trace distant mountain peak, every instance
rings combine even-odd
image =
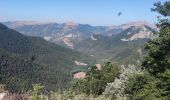
[[[122,33],[126,34],[124,38],[121,39],[121,41],[131,41],[141,39],[150,39],[154,37],[154,36],[153,32],[156,31],[154,28],[149,26],[144,23],[141,23],[135,26],[130,26],[130,28],[125,29],[123,33],[122,31]],[[131,23],[134,24],[136,23]]]
[[[77,23],[72,21],[69,21],[64,23],[66,26],[77,26],[78,24]]]
[[[138,28],[142,28],[146,26],[150,27],[154,29],[157,27],[155,25],[150,23],[146,21],[131,21],[133,22],[129,22],[125,24],[120,25],[119,27],[121,27],[125,29],[130,27],[133,26]]]
[[[151,24],[149,22],[145,21],[131,21],[125,24],[132,25],[144,25]]]
[[[20,20],[18,21],[12,21],[2,22],[6,25],[11,27],[9,28],[15,28],[20,27],[24,25],[36,25],[49,24],[53,22],[51,22],[45,21],[47,22],[43,21],[44,22],[40,21],[28,20]]]

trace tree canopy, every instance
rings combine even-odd
[[[152,8],[152,11],[155,11],[162,15],[165,18],[161,19],[158,19],[158,22],[159,21],[157,25],[159,29],[159,33],[158,31],[155,35],[157,35],[157,38],[150,40],[145,46],[145,50],[149,52],[148,53],[143,59],[142,66],[145,71],[143,75],[135,75],[129,79],[128,89],[131,95],[133,100],[170,100],[170,18],[169,20],[170,14],[170,1],[168,1],[163,3],[159,2],[158,2],[154,4],[154,8]]]

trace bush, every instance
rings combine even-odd
[[[108,83],[109,83],[115,80],[115,78],[119,76],[119,70],[118,66],[110,62],[106,62],[108,63],[103,64],[101,68],[101,70],[98,70],[96,66],[92,66],[88,72],[87,71],[87,75],[85,79],[76,79],[71,82],[71,89],[77,93],[86,93],[88,95],[92,94],[95,95],[101,95],[104,91],[107,84]]]

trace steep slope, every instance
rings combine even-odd
[[[86,56],[78,52],[50,43],[43,39],[35,37],[31,37],[25,36],[14,30],[10,29],[5,26],[1,24],[0,25],[0,47],[3,51],[7,52],[7,56],[5,59],[1,59],[1,68],[9,70],[8,75],[12,76],[14,71],[14,76],[16,73],[17,78],[11,78],[15,81],[16,81],[21,78],[21,80],[23,79],[32,83],[39,82],[45,84],[46,84],[47,88],[54,89],[58,87],[65,87],[71,77],[70,76],[70,71],[77,65],[73,62],[77,60],[88,64],[90,63],[88,62],[94,61],[88,56]],[[29,62],[31,61],[25,62],[26,61],[24,60],[28,58],[31,59],[35,62]],[[34,74],[31,74],[31,71],[26,71],[27,68],[35,71]],[[43,67],[38,67],[38,70],[34,70],[37,64]],[[9,68],[13,68],[11,67],[15,66],[17,70],[7,69]],[[29,76],[22,77],[21,75],[25,73]],[[18,75],[17,73],[21,73],[18,78],[17,74]],[[15,55],[15,57],[11,57],[11,55]],[[41,73],[42,75],[43,73],[42,77],[44,77],[45,78],[41,78]],[[32,77],[34,80],[34,77],[36,81],[32,80]],[[2,76],[2,80],[5,80]],[[9,77],[9,81],[11,80]],[[31,65],[31,66],[28,65],[32,64]],[[0,74],[3,75],[3,73]],[[22,69],[24,70],[19,70]]]

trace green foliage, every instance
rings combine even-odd
[[[71,89],[76,92],[79,93],[81,92],[86,93],[87,89],[88,90],[87,86],[88,88],[88,81],[85,79],[73,79],[70,83]]]
[[[12,92],[24,92],[31,89],[32,88],[31,84],[40,83],[44,85],[47,90],[54,90],[58,88],[66,88],[66,87],[71,79],[70,73],[73,68],[74,65],[75,67],[74,61],[77,60],[86,63],[93,61],[92,59],[87,56],[80,53],[67,48],[62,47],[48,42],[40,38],[34,37],[25,36],[14,30],[10,29],[5,26],[1,24],[0,25],[0,71],[1,69],[0,78],[0,83],[2,84],[6,84],[7,89]]]
[[[46,96],[42,96],[40,95],[41,91],[43,88],[43,86],[39,84],[35,84],[34,83],[33,88],[32,96],[30,96],[29,100],[48,100],[48,97]]]
[[[148,52],[148,55],[144,57],[142,64],[143,68],[146,69],[146,70],[148,74],[145,73],[141,75],[135,75],[129,79],[129,83],[127,85],[127,89],[130,95],[131,94],[132,95],[132,99],[135,100],[170,100],[170,23],[169,19],[160,19],[158,25],[160,29],[160,30],[157,35],[158,35],[158,37],[150,41],[146,44],[145,48]],[[163,5],[159,2],[154,5],[156,7],[152,10],[158,12],[164,16],[170,16],[170,2],[168,1],[163,4]]]
[[[129,79],[126,85],[127,85],[126,92],[128,94],[132,95],[132,100],[164,100],[162,96],[161,95],[161,90],[158,88],[162,85],[160,85],[160,80],[156,78],[155,77],[150,75],[149,73],[145,72],[140,74],[135,74],[129,77]]]
[[[86,93],[88,95],[92,94],[97,95],[99,95],[103,93],[107,84],[108,83],[112,82],[117,76],[118,78],[119,73],[119,69],[117,65],[112,64],[112,63],[109,62],[102,65],[102,69],[100,70],[97,69],[96,66],[92,66],[90,70],[87,73],[87,75],[85,79],[76,79],[71,82],[71,89],[78,93]]]
[[[155,8],[152,8],[152,11],[156,11],[164,16],[170,16],[170,2],[168,1],[166,1],[162,6],[161,2],[158,2],[154,4]]]
[[[170,79],[166,78],[170,76],[166,74],[164,77],[164,79],[167,81],[162,81],[163,76],[161,79],[160,79],[150,75],[150,74],[146,72],[142,74],[136,74],[130,77],[129,76],[129,81],[127,83],[126,93],[132,95],[131,99],[134,100],[169,100],[169,91],[170,93],[169,84],[169,80]]]
[[[166,97],[170,97],[170,69],[166,70],[163,74],[162,72],[160,79],[161,77],[161,87],[162,95]]]
[[[162,30],[161,30],[159,37],[160,38],[157,38],[147,43],[145,48],[146,48],[147,51],[148,49],[148,54],[143,61],[142,66],[143,66],[151,73],[155,75],[156,75],[163,72],[168,68],[169,68],[170,64],[169,60],[170,58],[170,46],[169,48],[170,42],[170,28],[167,27]]]
[[[44,70],[47,69],[48,66],[47,65],[43,65],[36,62],[29,58],[26,58],[21,56],[6,52],[3,52],[1,49],[0,51],[0,67],[1,71],[0,75],[1,81],[0,81],[2,84],[6,84],[6,89],[11,92],[25,92],[31,89],[32,88],[31,84],[34,83],[42,83],[46,84],[46,82],[42,80],[48,80],[48,77],[52,75],[46,73],[48,73],[47,71],[45,74]]]
[[[89,95],[82,93],[77,94],[71,90],[67,90],[63,91],[58,91],[50,93],[50,97],[49,100],[113,100],[109,97],[97,96],[97,97],[93,95]]]

